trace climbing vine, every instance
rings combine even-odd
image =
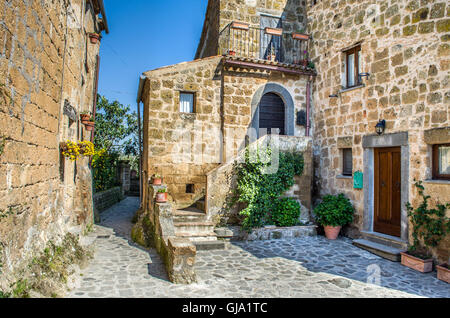
[[[413,227],[413,244],[409,249],[410,252],[422,253],[426,252],[426,247],[436,247],[439,243],[450,231],[450,218],[446,217],[446,210],[450,208],[450,203],[442,204],[438,203],[434,209],[430,209],[428,206],[428,200],[432,197],[424,194],[425,189],[421,181],[416,181],[415,185],[422,199],[422,202],[415,210],[409,202],[405,205]],[[425,246],[422,246],[421,239]]]
[[[271,147],[256,150],[256,154],[250,154],[249,147],[245,151],[245,158],[244,162],[237,164],[235,169],[237,176],[237,186],[235,192],[236,201],[247,205],[240,213],[243,218],[242,225],[243,229],[249,232],[254,228],[266,225],[289,226],[297,225],[300,212],[300,205],[293,199],[289,198],[279,199],[281,195],[294,185],[294,176],[303,174],[304,162],[303,155],[300,153],[279,152],[279,160],[278,169],[273,173],[264,173],[272,163],[264,159],[270,158],[272,153]]]

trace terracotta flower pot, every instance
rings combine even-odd
[[[421,272],[423,273],[427,273],[432,271],[433,267],[433,262],[432,258],[424,260],[417,257],[413,256],[408,253],[402,251],[401,256],[401,264],[408,267]]]
[[[162,178],[152,178],[152,184],[155,185],[161,185],[162,183]]]
[[[293,39],[300,40],[307,40],[309,39],[309,35],[298,33],[293,33],[292,36]]]
[[[324,226],[325,235],[329,240],[333,240],[337,239],[338,236],[341,229],[341,226]]]
[[[80,114],[80,119],[82,123],[88,122],[91,116],[90,114]]]
[[[236,54],[236,52],[232,50],[229,50],[228,53],[228,55],[233,56],[237,55]]]
[[[88,35],[90,39],[90,42],[93,44],[95,44],[100,40],[101,36],[99,34],[95,33],[89,33]]]
[[[441,264],[443,265],[436,266],[437,270],[437,277],[438,279],[448,283],[450,284],[450,272],[449,265],[447,264]]]
[[[157,193],[156,196],[156,202],[160,203],[164,203],[167,202],[167,192],[163,193]]]
[[[93,122],[86,122],[85,125],[86,130],[88,131],[92,131],[94,129],[95,123]]]

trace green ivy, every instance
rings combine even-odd
[[[342,226],[352,222],[353,218],[354,209],[349,199],[344,196],[344,194],[340,194],[336,196],[332,195],[328,195],[324,196],[321,203],[314,209],[314,213],[316,217],[316,221],[319,225],[328,226]]]
[[[243,229],[249,232],[254,228],[260,227],[266,225],[278,224],[295,225],[300,213],[300,207],[295,205],[291,200],[279,199],[280,196],[294,185],[294,176],[303,174],[304,161],[302,153],[295,153],[279,152],[279,166],[276,172],[271,174],[265,174],[264,171],[271,165],[263,158],[270,158],[272,151],[270,147],[263,148],[266,150],[257,149],[255,156],[250,156],[250,151],[248,146],[245,151],[245,160],[235,166],[237,178],[237,187],[235,193],[238,201],[247,205],[240,213],[243,218],[242,225]]]
[[[422,198],[422,202],[415,210],[409,202],[406,205],[408,215],[413,226],[413,230],[412,234],[413,238],[413,244],[409,249],[410,252],[426,252],[427,247],[436,247],[439,243],[450,231],[450,218],[446,217],[446,210],[450,207],[450,203],[442,204],[436,204],[436,209],[428,209],[428,200],[432,197],[424,194],[425,189],[421,181],[416,181],[415,185],[418,190],[419,194]],[[425,247],[420,244],[422,239]]]

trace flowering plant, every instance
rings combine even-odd
[[[80,156],[81,155],[88,157],[89,156],[93,156],[95,153],[95,148],[93,144],[89,141],[82,141],[74,142],[69,140],[65,141],[67,142],[61,143],[61,147],[62,153],[64,156],[68,158],[72,161],[76,161]]]

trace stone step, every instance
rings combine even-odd
[[[400,238],[376,232],[362,231],[361,233],[364,239],[380,244],[388,246],[402,250],[402,251],[407,249],[408,243]]]
[[[215,233],[196,233],[180,232],[176,232],[175,236],[178,237],[183,238],[187,238],[191,241],[193,242],[206,241],[217,241],[217,235],[216,237]]]
[[[403,249],[400,249],[373,242],[365,239],[355,239],[357,240],[353,240],[353,245],[366,250],[372,253],[387,259],[395,262],[399,262],[401,258],[401,257],[400,253],[403,252]]]
[[[195,245],[197,250],[224,250],[226,247],[226,243],[223,241],[217,240],[213,240],[215,241],[194,241],[194,245]]]
[[[205,221],[206,217],[206,214],[199,210],[194,208],[188,208],[186,209],[180,210],[176,210],[173,215],[174,222],[178,223],[181,222],[201,222]]]
[[[203,211],[205,211],[205,200],[203,199],[198,200],[195,204],[195,207],[200,210]]]
[[[211,234],[211,233],[215,235],[214,230],[214,223],[205,221],[201,222],[181,222],[175,221],[174,224],[175,229],[175,233],[186,233],[197,234],[206,235]]]

